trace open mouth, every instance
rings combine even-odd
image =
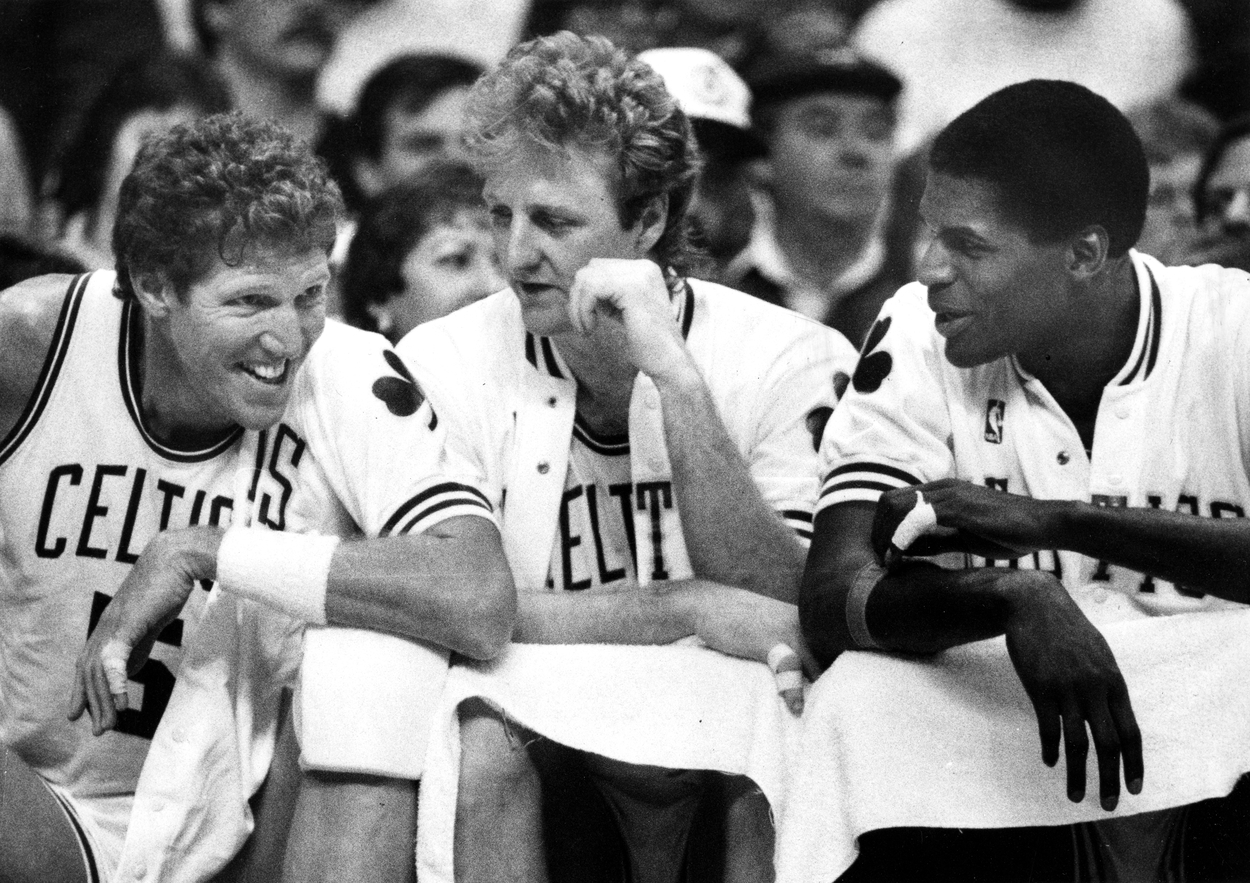
[[[290,367],[290,359],[285,359],[276,363],[263,363],[257,362],[241,363],[239,367],[244,372],[259,382],[273,386],[281,386],[286,380]]]

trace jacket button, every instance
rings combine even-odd
[[[1070,460],[1069,454],[1065,451],[1060,451],[1057,456],[1057,461],[1059,465],[1067,465]]]
[[[538,473],[544,475],[548,473],[550,469],[550,464],[546,461],[542,461],[537,464],[537,469]]]

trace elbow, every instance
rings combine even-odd
[[[477,595],[477,602],[464,611],[465,625],[460,646],[455,649],[463,655],[478,660],[488,660],[498,656],[511,641],[517,621],[517,596],[511,574],[505,566],[484,580]]]

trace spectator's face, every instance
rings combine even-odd
[[[987,183],[935,173],[930,175],[919,211],[932,236],[919,267],[919,281],[928,287],[928,303],[936,314],[936,328],[945,341],[945,357],[956,367],[972,367],[1012,353],[1020,356],[1026,365],[1039,363],[1062,332],[1068,248],[1066,243],[1042,244],[1032,241],[1026,230],[1002,213],[997,188]]]
[[[573,330],[567,311],[568,296],[576,273],[593,258],[637,259],[646,257],[656,238],[642,219],[629,229],[621,225],[613,183],[613,162],[609,156],[572,150],[565,156],[530,147],[487,175],[484,189],[495,245],[510,285],[520,301],[526,328],[537,335],[553,335]]]
[[[1250,238],[1250,134],[1227,147],[1205,184],[1203,197],[1206,207],[1204,227],[1208,232],[1218,232],[1230,237],[1245,239]]]
[[[373,194],[417,177],[431,160],[459,151],[463,114],[469,87],[455,87],[444,92],[422,110],[414,113],[395,106],[388,111],[383,129],[385,134],[378,161],[364,161],[372,170],[362,169],[362,181]]]
[[[229,0],[229,2],[210,2],[206,8],[209,23],[218,36],[217,54],[230,54],[246,67],[266,71],[280,79],[313,79],[326,63],[343,28],[367,4],[358,0]]]
[[[709,159],[701,173],[688,215],[694,223],[696,241],[717,261],[724,263],[741,251],[749,242],[755,215],[750,196],[750,181],[746,164]]]
[[[506,283],[495,252],[485,214],[479,210],[464,209],[448,222],[434,226],[408,253],[400,267],[405,291],[382,306],[392,320],[389,333],[397,340],[418,324],[438,318],[504,288]]]
[[[788,101],[778,111],[769,141],[772,188],[779,213],[791,213],[799,216],[845,220],[870,219],[876,216],[888,193],[893,161],[894,112],[888,104],[872,97],[831,93],[814,93]]]
[[[155,391],[177,399],[179,409],[204,430],[238,424],[251,430],[272,426],[283,414],[297,371],[325,327],[325,291],[330,277],[326,254],[318,249],[293,252],[248,248],[241,263],[231,267],[219,259],[180,299],[167,284],[151,292],[140,283],[140,299],[158,331],[158,339],[170,350],[159,362],[165,373]]]
[[[1201,165],[1201,155],[1197,152],[1180,155],[1166,163],[1155,163],[1150,166],[1150,190],[1144,227],[1135,247],[1141,251],[1157,258],[1166,264],[1175,262],[1183,255],[1192,242],[1196,232],[1196,220],[1192,200],[1192,189]]]

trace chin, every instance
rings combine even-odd
[[[573,326],[564,305],[557,307],[522,307],[522,319],[526,330],[536,335],[549,337],[573,331]]]

